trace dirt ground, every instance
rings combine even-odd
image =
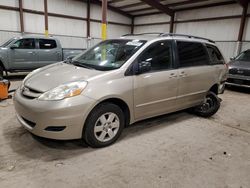
[[[65,187],[97,188],[101,187],[114,188],[132,187],[155,188],[159,187],[166,188],[250,188],[250,91],[235,88],[225,91],[225,94],[220,96],[223,100],[219,112],[211,118],[205,119],[183,112],[179,112],[151,119],[137,123],[125,129],[120,139],[112,146],[100,149],[89,148],[78,140],[72,141],[55,141],[34,137],[21,127],[16,119],[12,99],[0,103],[0,187],[23,187],[27,188],[42,187],[46,188]],[[20,77],[11,77],[12,88],[16,88],[20,83]]]

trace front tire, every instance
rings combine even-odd
[[[120,107],[114,104],[110,103],[102,103],[95,107],[89,115],[84,126],[83,137],[89,146],[96,148],[108,146],[112,144],[118,139],[121,134],[125,124],[125,121],[123,112],[120,108]]]
[[[196,115],[207,118],[207,117],[211,117],[213,115],[219,110],[220,106],[220,100],[214,92],[209,91],[206,96],[205,100],[204,100],[203,104],[200,105],[194,108],[193,111]]]

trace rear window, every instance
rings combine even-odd
[[[204,46],[200,43],[192,42],[177,41],[177,46],[179,58],[179,66],[182,67],[198,66],[205,65],[209,64],[208,57],[207,53]]]
[[[206,45],[210,59],[212,64],[224,64],[224,60],[223,57],[217,47],[210,45]]]
[[[57,47],[56,41],[55,40],[47,39],[39,39],[39,45],[40,49],[52,49]]]

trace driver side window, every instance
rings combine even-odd
[[[146,49],[140,57],[139,60],[139,62],[144,62],[142,61],[150,62],[151,64],[151,69],[152,71],[169,69],[172,68],[172,45],[171,41],[160,41],[152,44]]]
[[[15,45],[17,45],[17,49],[35,49],[35,40],[33,39],[21,39],[17,41],[16,40]]]

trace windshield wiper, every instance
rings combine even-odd
[[[72,63],[73,65],[85,68],[90,69],[95,69],[93,67],[89,66],[86,64],[82,63],[78,61],[71,61],[71,65]]]

